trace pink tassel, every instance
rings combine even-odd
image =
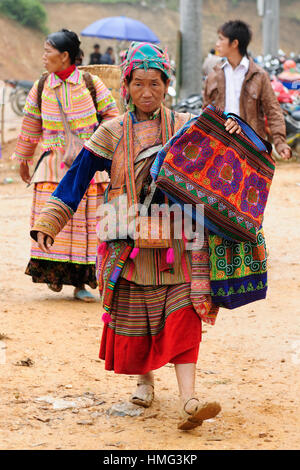
[[[65,164],[63,161],[60,165],[60,168],[63,169],[64,169],[65,165]]]
[[[91,178],[93,179],[90,181],[90,184],[95,184],[95,178]]]
[[[107,324],[111,322],[112,322],[112,320],[111,316],[107,313],[105,312],[102,316],[102,321]]]
[[[98,246],[97,251],[98,255],[102,255],[102,257],[105,253],[107,248],[107,243],[105,242],[103,242]]]
[[[175,259],[174,250],[173,248],[169,248],[167,251],[166,258],[167,263],[170,264],[174,264]]]
[[[100,223],[98,222],[96,225],[96,232],[99,232],[100,227]]]
[[[184,232],[182,234],[182,239],[184,243],[184,244],[186,248],[187,240],[187,239]]]
[[[133,248],[133,249],[130,255],[130,259],[133,259],[137,256],[139,252],[139,248],[135,248],[137,247]]]

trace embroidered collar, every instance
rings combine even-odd
[[[76,67],[74,71],[70,75],[70,76],[66,78],[65,82],[68,82],[74,84],[78,84],[81,82],[82,76],[82,72]],[[54,88],[60,85],[64,82],[54,73],[51,73],[50,75],[49,86],[50,88]]]
[[[153,112],[151,116],[150,116],[148,120],[154,120],[160,117],[161,108],[158,108],[157,110]],[[134,124],[138,122],[144,122],[142,121],[138,121],[137,117],[136,116],[135,112],[130,112]]]

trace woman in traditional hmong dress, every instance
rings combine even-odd
[[[20,175],[25,182],[34,184],[31,224],[34,224],[40,213],[41,209],[65,174],[68,168],[63,164],[65,141],[65,133],[56,94],[58,94],[71,129],[83,141],[92,135],[98,123],[97,114],[101,116],[103,122],[115,117],[119,114],[116,104],[110,92],[97,76],[89,75],[89,85],[82,73],[74,64],[79,48],[80,43],[76,34],[69,31],[63,30],[47,36],[43,58],[44,64],[49,73],[46,79],[37,80],[29,93],[24,110],[25,115],[14,155],[20,162]],[[47,283],[49,288],[58,293],[64,285],[74,285],[74,297],[84,301],[94,301],[94,296],[85,289],[85,283],[94,289],[97,285],[95,266],[97,243],[95,231],[96,223],[96,210],[99,203],[99,199],[108,183],[108,174],[98,172],[88,186],[76,213],[56,239],[51,254],[45,255],[35,242],[32,243],[31,257],[25,273],[32,277],[33,282]],[[28,165],[31,161],[39,140],[44,152],[31,179]]]
[[[218,311],[211,304],[209,295],[208,254],[207,243],[197,253],[200,276],[192,281],[192,254],[186,249],[185,240],[173,238],[169,246],[158,248],[152,240],[143,247],[134,240],[120,238],[102,243],[98,251],[100,271],[99,284],[105,311],[103,318],[105,323],[100,348],[100,358],[105,360],[105,368],[120,373],[138,375],[137,388],[131,398],[132,402],[146,407],[150,406],[154,395],[154,380],[153,371],[168,363],[175,364],[181,403],[180,407],[182,418],[178,426],[182,430],[191,429],[202,424],[203,420],[214,417],[221,410],[220,405],[215,402],[201,404],[195,396],[195,370],[201,338],[201,319],[191,300],[191,282],[199,282],[198,312],[202,310],[202,317],[209,321]],[[111,180],[108,198],[112,203],[124,195],[131,208],[137,201],[144,204],[152,190],[150,168],[157,152],[192,116],[173,112],[164,107],[162,103],[169,84],[170,65],[166,54],[157,47],[146,43],[138,44],[133,43],[128,51],[123,70],[124,88],[130,108],[125,114],[101,126],[88,141],[65,177],[48,202],[35,224],[31,233],[44,251],[51,253],[51,244],[63,226],[76,210],[87,185],[97,170],[108,170]],[[151,202],[162,203],[166,200],[161,192],[156,189]],[[228,120],[225,128],[231,132],[239,128],[234,121]]]

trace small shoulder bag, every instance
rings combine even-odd
[[[77,156],[81,150],[83,146],[83,142],[77,135],[72,132],[65,113],[64,113],[62,105],[58,95],[58,90],[55,88],[55,92],[58,103],[61,116],[64,128],[65,134],[65,147],[63,159],[63,163],[68,167],[70,167]]]

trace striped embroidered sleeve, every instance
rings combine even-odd
[[[67,206],[64,202],[56,198],[52,195],[47,203],[41,211],[40,215],[30,232],[31,237],[37,242],[37,233],[42,232],[50,237],[54,240],[57,235],[63,228],[67,223],[69,219],[73,216],[73,212],[71,208]]]
[[[16,158],[20,161],[30,161],[33,157],[36,147],[42,135],[42,123],[41,114],[37,102],[37,89],[38,81],[36,81],[29,93],[26,102],[24,109],[24,116],[23,120],[20,134],[18,138],[16,148],[12,158]]]
[[[107,121],[119,115],[119,111],[117,107],[116,103],[110,91],[104,84],[99,77],[93,75],[93,80],[96,91],[97,103],[98,107],[97,111],[101,114],[102,118],[102,122]]]
[[[85,149],[82,149],[70,168],[53,193],[41,212],[30,233],[33,239],[37,241],[37,232],[42,232],[50,236],[53,240],[66,224],[76,211],[96,171],[109,171],[111,166],[111,162],[105,159],[97,158]]]
[[[90,138],[89,140],[85,142],[84,147],[96,156],[103,157],[107,159],[112,160],[113,154],[122,136],[123,130],[122,124],[123,116],[118,116],[118,117],[107,122],[101,124]]]

